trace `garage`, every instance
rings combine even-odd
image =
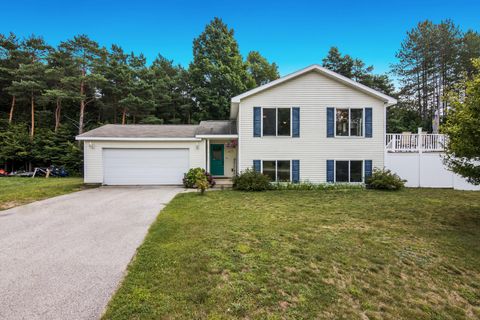
[[[183,174],[189,170],[189,149],[185,148],[150,148],[146,149],[134,148],[103,148],[103,184],[110,185],[175,185],[182,184]]]

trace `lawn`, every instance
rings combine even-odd
[[[480,193],[432,189],[409,189],[399,192],[383,192],[366,190],[330,191],[273,191],[261,193],[246,193],[231,191],[208,192],[204,197],[194,193],[180,194],[162,211],[128,269],[128,274],[107,308],[104,319],[380,319],[480,319]]]
[[[52,197],[59,195],[81,190],[84,188],[82,178],[49,178],[7,177],[0,177],[0,210],[3,210],[34,201]]]

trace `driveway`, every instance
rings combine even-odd
[[[164,206],[183,189],[175,187],[101,187],[52,198],[0,212],[0,319],[95,319],[99,318],[110,298],[118,286],[137,248],[142,242],[150,225]]]

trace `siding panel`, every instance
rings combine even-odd
[[[284,83],[242,100],[240,104],[239,133],[240,139],[239,143],[240,161],[239,166],[240,172],[251,167],[254,159],[269,160],[300,160],[300,179],[318,183],[326,182],[326,168],[325,164],[327,159],[342,160],[373,160],[373,167],[384,167],[384,106],[383,102],[315,72],[311,72],[292,80]],[[300,138],[280,137],[271,137],[253,138],[253,106],[272,107],[300,107],[300,120],[302,132]],[[327,107],[343,107],[362,108],[366,106],[372,107],[372,138],[326,138],[327,127]]]

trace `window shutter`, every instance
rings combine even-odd
[[[372,108],[365,108],[365,137],[370,138],[372,137]]]
[[[334,182],[334,160],[328,160],[326,161],[327,171],[327,182]]]
[[[261,137],[261,107],[254,107],[253,127],[254,129],[253,136],[256,137]]]
[[[299,173],[300,167],[299,160],[292,160],[292,182],[295,183],[299,183],[300,181],[300,177]]]
[[[259,160],[253,160],[253,169],[257,172],[261,172],[261,161]]]
[[[372,160],[365,160],[364,163],[364,170],[365,180],[372,175],[372,171],[373,169],[372,164]]]
[[[292,110],[292,137],[300,137],[300,108],[298,107],[293,107]]]
[[[327,108],[327,137],[334,137],[334,108]]]

